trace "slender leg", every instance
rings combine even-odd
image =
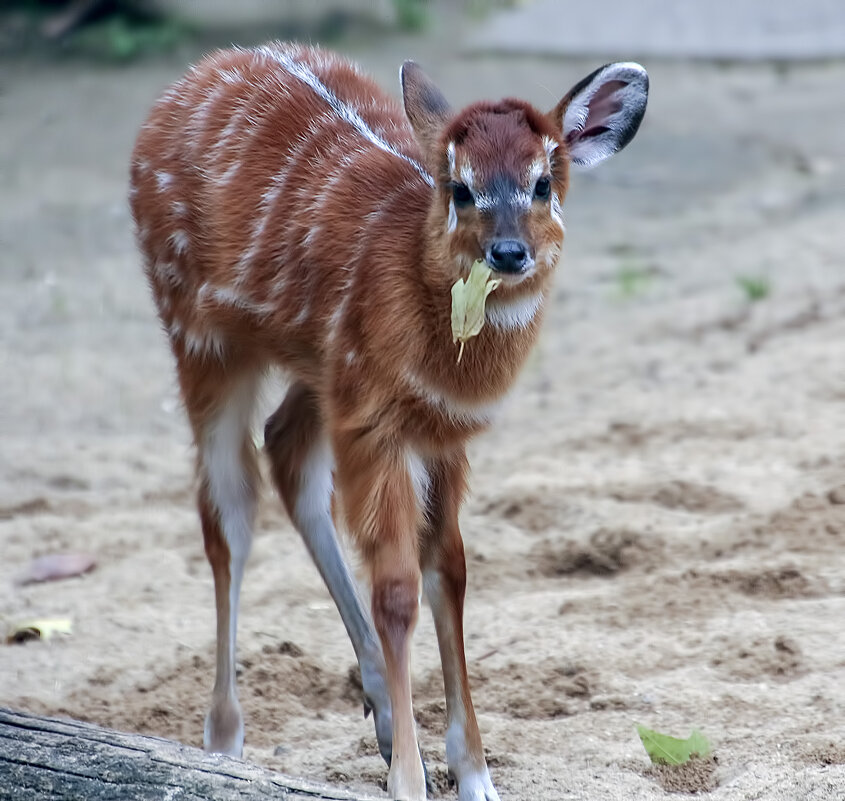
[[[464,549],[458,523],[458,512],[464,491],[466,466],[465,454],[461,453],[432,465],[428,523],[423,535],[422,558],[424,588],[432,610],[437,634],[443,671],[447,710],[446,752],[449,769],[457,782],[460,801],[499,801],[499,797],[492,783],[484,757],[481,739],[471,698],[465,658],[463,630],[463,608],[466,584],[466,571]]]
[[[302,384],[295,384],[289,391],[283,403],[268,421],[265,430],[265,447],[271,461],[274,481],[291,518],[302,537],[339,611],[350,638],[361,669],[365,714],[373,711],[379,749],[387,764],[391,765],[392,721],[390,699],[385,678],[385,664],[380,643],[369,616],[364,609],[358,591],[338,542],[331,511],[333,487],[333,455],[321,421],[316,396]]]
[[[248,430],[255,397],[256,381],[253,376],[229,385],[214,409],[199,416],[197,409],[191,409],[191,397],[185,393],[197,439],[200,486],[198,500],[206,552],[214,577],[217,617],[216,675],[210,708],[205,722],[204,743],[206,750],[241,756],[244,737],[243,718],[237,695],[235,668],[236,639],[239,596],[244,567],[251,544],[258,478],[255,450]]]
[[[392,444],[374,441],[366,434],[337,436],[335,446],[338,457],[338,478],[348,522],[367,563],[371,576],[373,621],[381,641],[387,672],[387,681],[392,709],[392,757],[387,784],[389,796],[396,801],[423,801],[426,797],[426,782],[418,745],[412,706],[410,664],[411,639],[418,617],[420,582],[418,539],[421,517],[418,499],[406,454]]]

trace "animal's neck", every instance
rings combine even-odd
[[[547,278],[531,277],[518,284],[502,284],[488,297],[485,323],[480,333],[466,343],[460,364],[458,360],[459,346],[453,342],[451,323],[451,289],[458,277],[466,277],[468,271],[455,264],[454,269],[427,259],[421,269],[424,291],[416,294],[424,308],[421,317],[425,320],[423,360],[417,367],[426,378],[457,398],[467,401],[493,401],[505,394],[516,379],[538,335],[549,287]]]

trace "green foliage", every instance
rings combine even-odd
[[[427,26],[429,21],[425,0],[393,0],[397,22],[400,28],[406,31],[417,32],[424,30]]]
[[[184,27],[172,21],[141,21],[122,14],[115,14],[85,26],[74,33],[69,43],[70,48],[88,56],[111,61],[125,62],[147,54],[164,52],[172,49],[186,38],[188,32]]]
[[[637,730],[641,740],[652,762],[656,764],[681,765],[687,763],[692,756],[707,757],[711,751],[710,743],[701,732],[694,729],[688,739],[678,739],[649,729],[641,725],[637,725]]]
[[[763,277],[739,276],[736,280],[738,285],[743,291],[747,300],[753,303],[767,298],[771,292],[771,286],[769,280]]]
[[[647,290],[652,282],[653,276],[652,272],[647,267],[638,265],[634,262],[621,265],[616,274],[616,282],[620,295],[624,298],[629,299],[641,294]]]

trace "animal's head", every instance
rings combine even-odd
[[[401,74],[405,110],[436,183],[436,198],[429,222],[442,233],[449,258],[461,269],[482,257],[511,284],[549,273],[557,263],[564,235],[562,204],[568,188],[569,163],[591,168],[627,145],[636,133],[645,112],[649,81],[646,71],[635,63],[613,63],[602,67],[575,85],[550,112],[544,113],[517,99],[477,103],[455,114],[440,91],[414,61],[404,63]]]

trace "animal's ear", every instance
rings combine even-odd
[[[648,74],[643,67],[632,62],[606,64],[575,85],[563,98],[549,115],[553,123],[562,133],[567,144],[571,162],[584,167],[592,167],[622,149],[631,141],[638,129],[646,109],[649,84]]]
[[[418,141],[426,152],[433,146],[446,120],[450,115],[450,107],[444,96],[437,87],[416,63],[409,60],[402,65],[400,76],[405,111]]]

